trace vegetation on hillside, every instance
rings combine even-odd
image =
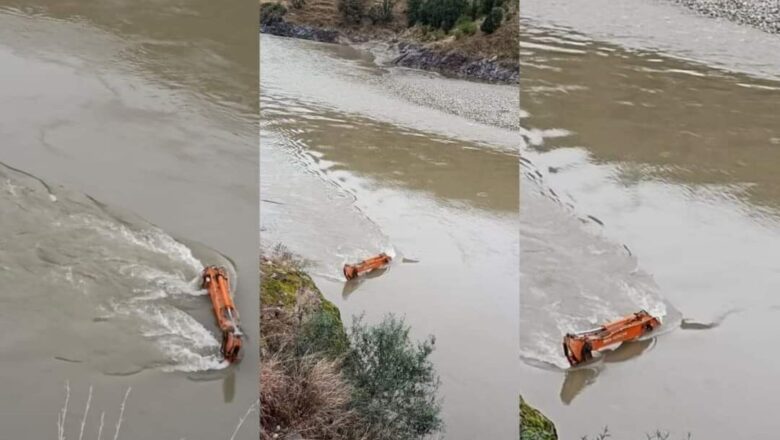
[[[553,422],[536,409],[527,404],[521,396],[519,402],[520,440],[558,440],[558,436],[556,428]]]
[[[261,3],[261,21],[275,20],[282,15],[287,22],[329,29],[338,29],[346,33],[371,38],[399,38],[403,40],[437,45],[441,50],[456,49],[463,53],[486,58],[496,56],[503,59],[516,60],[519,56],[517,43],[519,31],[517,2],[502,0],[270,0],[274,3]]]

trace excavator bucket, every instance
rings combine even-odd
[[[371,271],[384,268],[389,264],[392,258],[384,253],[378,255],[354,264],[345,264],[343,268],[343,272],[347,280],[351,280]]]
[[[202,288],[207,289],[212,303],[214,313],[219,327],[223,335],[222,340],[221,353],[228,362],[233,363],[239,359],[242,343],[243,334],[239,325],[239,317],[232,298],[230,294],[230,285],[227,273],[224,267],[210,266],[204,269],[202,276]]]
[[[660,320],[642,309],[638,312],[605,324],[597,328],[580,332],[566,334],[563,341],[563,347],[564,353],[571,366],[575,366],[593,359],[593,351],[600,351],[626,341],[636,340],[657,328],[661,325]]]

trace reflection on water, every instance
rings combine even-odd
[[[640,356],[644,352],[652,347],[656,340],[653,338],[649,339],[624,343],[616,349],[604,353],[594,362],[598,365],[587,365],[565,371],[565,378],[560,391],[560,398],[563,403],[567,405],[571,404],[575,397],[579,394],[587,387],[595,383],[598,376],[604,368],[603,364],[624,362]]]

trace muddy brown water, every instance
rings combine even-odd
[[[442,381],[443,416],[447,438],[517,438],[517,271],[518,133],[500,122],[518,110],[516,88],[452,80],[421,72],[386,67],[376,63],[373,54],[346,47],[261,35],[261,239],[265,246],[280,242],[311,262],[309,269],[326,297],[338,305],[347,324],[357,314],[374,323],[389,313],[405,317],[415,338],[435,335],[434,363]],[[347,284],[343,280],[342,265],[384,251],[395,254],[395,263],[382,275]],[[466,96],[495,96],[474,107]],[[425,93],[425,103],[415,98]]]
[[[66,401],[66,382],[71,390],[63,436],[77,439],[91,386],[90,411],[85,421],[84,438],[96,438],[104,414],[102,438],[113,437],[124,393],[130,389],[118,438],[230,439],[240,419],[257,399],[257,328],[258,198],[256,5],[227,10],[210,2],[3,1],[0,5],[0,125],[4,140],[0,153],[0,212],[2,332],[0,438],[58,438],[57,418]],[[207,298],[196,283],[203,264],[220,263],[238,272],[235,296],[249,340],[242,364],[230,368],[218,359],[218,337]],[[252,415],[234,438],[256,439],[259,431]]]
[[[780,389],[774,377],[780,362],[771,347],[777,324],[780,278],[780,179],[775,166],[780,162],[780,92],[773,37],[692,15],[662,2],[643,2],[642,14],[627,14],[634,2],[612,7],[599,19],[573,2],[526,2],[526,20],[521,24],[522,98],[525,164],[521,208],[521,250],[520,353],[525,362],[520,371],[523,394],[556,422],[564,439],[596,434],[606,425],[614,438],[639,438],[660,428],[678,438],[762,438],[773,438],[777,426],[772,414]],[[663,316],[666,330],[655,338],[624,346],[590,367],[566,372],[559,341],[563,334],[643,307]]]

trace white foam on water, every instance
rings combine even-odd
[[[144,337],[154,342],[167,358],[170,364],[163,367],[163,371],[171,371],[192,372],[214,370],[225,368],[229,363],[223,360],[219,353],[220,343],[211,332],[195,319],[184,311],[170,305],[151,302],[140,303],[131,301],[123,303],[114,303],[114,312],[119,315],[127,316],[141,323],[140,330]]]
[[[78,214],[70,216],[85,223],[84,224],[91,227],[97,232],[109,237],[120,239],[158,254],[162,254],[183,263],[199,274],[203,268],[202,263],[193,256],[192,252],[189,248],[161,230],[150,226],[145,229],[133,230],[122,224],[107,221],[88,214]]]
[[[210,355],[204,356],[182,347],[174,346],[170,346],[169,353],[177,365],[164,367],[161,369],[166,372],[185,372],[190,373],[208,371],[220,370],[228,367],[231,364],[218,355]]]
[[[140,264],[131,264],[120,267],[120,274],[141,280],[150,286],[147,288],[137,289],[139,292],[154,293],[154,297],[159,298],[182,295],[198,296],[202,296],[207,294],[206,290],[202,289],[200,285],[200,277],[197,276],[190,280],[185,279],[185,275],[179,272],[172,273],[156,268]]]

